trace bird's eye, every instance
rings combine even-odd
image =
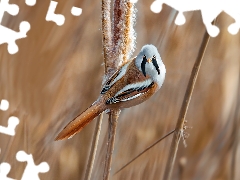
[[[148,62],[147,61],[147,59],[145,55],[144,54],[143,59],[144,63]]]
[[[153,55],[153,58],[156,59],[156,57],[157,56]]]

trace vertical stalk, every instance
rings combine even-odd
[[[231,180],[235,180],[237,178],[235,177],[236,171],[236,166],[237,152],[240,136],[239,127],[240,123],[240,119],[239,106],[240,108],[239,99],[237,105],[235,112],[233,127],[232,136],[233,142],[232,149],[232,153],[230,169],[230,178]],[[239,95],[236,97],[239,98]]]
[[[118,119],[120,112],[120,110],[111,110],[110,114],[109,115],[109,122],[108,135],[108,139],[107,144],[108,144],[106,157],[105,158],[105,165],[104,169],[103,180],[108,180],[109,178],[111,168],[112,156],[114,148],[114,145],[116,133]]]
[[[105,76],[107,76],[108,72],[108,68],[109,64],[111,64],[110,60],[111,58],[112,42],[111,23],[110,17],[111,15],[111,0],[102,0],[102,41],[103,55],[105,66]],[[92,143],[89,157],[84,179],[86,180],[90,180],[92,173],[92,171],[96,154],[99,137],[100,134],[102,121],[103,117],[103,113],[101,113],[101,114],[98,118],[95,128]],[[103,79],[103,84],[105,80],[106,79]]]
[[[92,172],[93,167],[96,154],[98,142],[101,129],[101,126],[103,117],[103,113],[101,113],[98,117],[98,119],[96,123],[96,126],[94,132],[91,148],[89,157],[84,179],[86,180],[90,180]]]
[[[112,63],[110,59],[111,59],[112,45],[112,40],[111,23],[111,0],[102,0],[102,40],[103,46],[102,44],[103,50],[103,55],[105,66],[105,75],[107,75],[109,69],[109,65],[110,67]]]
[[[134,17],[134,5],[128,0],[114,0],[113,2],[112,25],[111,23],[110,14],[111,16],[110,9],[111,7],[110,0],[102,0],[102,21],[103,41],[103,45],[105,68],[105,77],[102,83],[109,77],[126,62],[128,61],[132,52],[134,48],[135,40],[135,35],[133,27]],[[120,113],[120,109],[110,110],[109,117],[109,124],[107,152],[105,161],[105,165],[103,178],[104,180],[109,179],[109,177],[111,166],[112,155],[114,147],[114,143],[116,132],[118,117]]]
[[[205,52],[210,38],[210,37],[206,30],[205,33],[196,60],[194,66],[193,66],[191,74],[182,104],[178,119],[172,141],[171,145],[168,159],[164,174],[164,180],[170,180],[177,153],[180,140],[182,136],[184,129],[184,124],[186,115],[189,105],[192,95],[195,84],[198,74],[203,58]]]
[[[237,102],[235,111],[234,120],[232,134],[233,143],[232,148],[232,155],[230,169],[230,178],[231,180],[235,180],[237,178],[235,177],[236,171],[236,167],[237,151],[240,138],[240,133],[239,129],[240,121],[240,99],[239,101],[240,95],[240,68],[239,70],[239,74],[238,91],[236,96]]]

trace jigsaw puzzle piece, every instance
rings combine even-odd
[[[214,19],[222,12],[222,2],[218,2],[217,0],[210,0],[212,1],[204,0],[193,1],[191,0],[170,0],[172,1],[166,0],[156,0],[152,3],[151,8],[151,10],[155,13],[159,13],[162,9],[162,7],[163,3],[164,3],[173,8],[179,12],[175,20],[175,24],[178,25],[182,25],[184,24],[186,20],[183,14],[183,12],[201,10],[202,17],[204,25],[206,26],[207,32],[208,32],[210,36],[215,37],[219,34],[220,29],[216,26],[211,24]],[[229,28],[232,29],[232,28],[233,27]]]
[[[0,105],[0,110],[5,111],[9,108],[9,102],[6,100],[2,99]]]
[[[160,0],[156,0],[151,4],[150,8],[152,12],[156,13],[160,13],[162,9],[162,6],[163,2],[158,1]]]
[[[10,54],[14,54],[18,52],[18,46],[17,46],[15,41],[19,39],[25,38],[27,37],[27,33],[30,29],[30,24],[28,22],[24,21],[22,21],[19,26],[19,32],[16,32],[8,28],[1,25],[0,26],[0,44],[7,43],[8,43],[8,50]]]
[[[34,6],[36,4],[36,0],[25,0],[25,3],[29,6]]]
[[[152,12],[157,13],[161,12],[163,3],[168,4],[166,5],[170,6],[178,11],[179,11],[177,16],[175,20],[175,24],[178,25],[183,25],[186,21],[185,16],[183,14],[184,11],[187,11],[185,10],[190,8],[187,5],[184,9],[182,6],[183,3],[179,1],[166,1],[166,2],[163,0],[156,0],[151,4],[150,8]]]
[[[18,46],[17,46],[15,41],[18,39],[24,38],[26,37],[26,33],[28,32],[30,28],[30,24],[29,23],[24,21],[20,23],[19,29],[21,30],[18,32],[16,32],[6,27],[1,25],[2,19],[5,11],[12,15],[17,15],[19,11],[19,7],[15,4],[9,4],[9,0],[1,0],[0,3],[0,45],[4,43],[8,43],[8,52],[11,54],[16,54],[14,53],[18,52]],[[29,2],[26,3],[30,3],[30,1],[30,0],[25,0]],[[34,1],[34,0],[31,1],[31,2]]]
[[[17,117],[13,116],[11,116],[8,120],[8,127],[4,127],[0,125],[0,133],[6,134],[7,135],[14,136],[15,134],[15,129],[16,127],[19,123],[19,119]]]
[[[65,17],[63,15],[59,14],[55,14],[55,10],[57,6],[58,2],[52,1],[51,0],[50,4],[46,17],[46,21],[52,21],[54,22],[59,26],[63,25],[65,21]]]
[[[212,37],[216,37],[219,33],[220,32],[219,28],[215,25],[212,25],[212,21],[220,14],[222,10],[219,8],[214,9],[210,8],[211,6],[209,7],[203,7],[201,11],[203,22],[209,35]]]
[[[0,24],[2,21],[2,17],[3,19],[4,12],[8,12],[9,14],[14,16],[18,14],[19,10],[19,7],[15,4],[9,4],[9,0],[1,0],[0,5]]]
[[[16,180],[8,177],[7,176],[10,171],[11,167],[11,165],[10,164],[4,162],[0,164],[0,179],[3,180]]]
[[[22,151],[18,151],[16,155],[16,159],[21,162],[27,162],[27,164],[23,174],[21,180],[40,180],[38,174],[39,173],[45,173],[49,171],[49,165],[45,162],[40,163],[39,165],[35,165],[32,154],[27,154],[26,152]]]
[[[183,16],[183,12],[179,12],[175,20],[175,24],[181,26],[179,25],[183,25],[186,21],[186,19],[184,15]]]
[[[233,24],[229,25],[228,30],[228,32],[232,34],[233,35],[235,35],[239,32],[240,24],[239,22],[234,22],[236,23],[231,23]]]
[[[225,4],[223,6],[223,11],[225,12],[235,20],[235,23],[233,23],[230,25],[229,25],[228,29],[229,33],[233,34],[233,35],[237,34],[240,28],[240,1],[238,0],[231,0],[224,2]]]
[[[75,16],[80,16],[82,13],[82,9],[77,7],[75,7],[73,6],[71,10],[71,14]]]

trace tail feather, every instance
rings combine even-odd
[[[101,103],[99,101],[97,102],[96,102],[82,113],[75,118],[66,125],[65,127],[58,135],[55,139],[56,141],[61,140],[68,138],[68,139],[72,137],[79,132],[88,124],[96,117],[102,112],[105,110],[105,106],[104,108]]]

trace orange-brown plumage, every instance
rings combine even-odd
[[[75,135],[75,134],[79,132],[88,124],[97,116],[102,112],[106,109],[105,108],[100,101],[96,101],[96,102],[83,112],[68,123],[65,127],[58,135],[55,139],[56,140],[60,140],[68,138],[70,138]]]
[[[66,126],[58,135],[55,140],[60,140],[72,137],[74,135],[79,132],[99,114],[107,109],[117,109],[126,108],[134,106],[143,102],[152,96],[161,86],[164,80],[166,71],[164,66],[158,53],[156,48],[152,45],[145,45],[142,49],[138,56],[132,59],[132,60],[125,64],[108,79],[105,84],[97,101],[94,102],[91,106],[78,116],[66,125]],[[149,60],[150,57],[153,60]]]

